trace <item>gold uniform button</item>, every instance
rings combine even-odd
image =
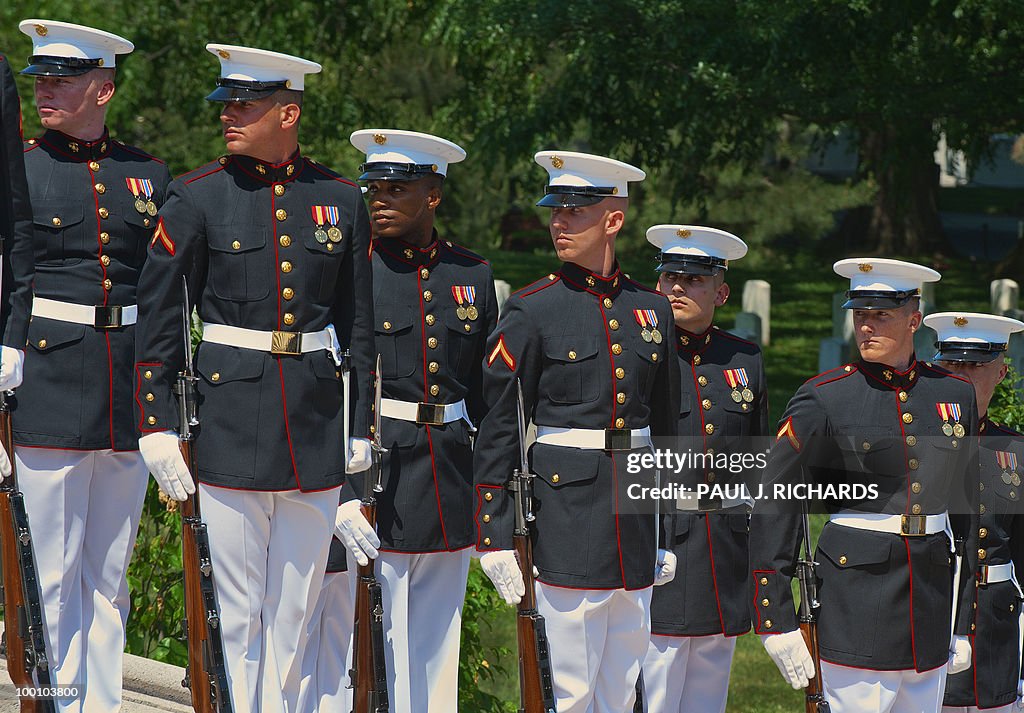
[[[702,375],[698,377],[698,381],[699,385],[703,387],[707,386],[708,382],[707,378]]]
[[[289,247],[291,244],[291,237],[286,234],[280,236],[279,240],[279,244],[283,247]]]
[[[553,483],[557,483],[560,481],[560,477],[558,473],[554,473],[551,479]]]
[[[840,565],[844,565],[846,564],[848,560],[846,556],[842,554],[839,558],[839,563]]]
[[[898,397],[901,402],[905,402],[908,400],[908,396],[907,392],[903,391],[899,391]]]
[[[626,400],[626,394],[621,392],[619,392],[616,396],[616,401],[620,404],[624,404]]]
[[[912,513],[916,515],[921,513],[922,508],[920,504],[914,504],[911,509]]]
[[[62,221],[59,217],[55,216],[52,219],[52,224],[57,227],[59,227],[62,225]]]
[[[221,165],[225,165],[227,162],[227,158],[223,156],[219,157],[218,161]]]
[[[764,621],[764,627],[769,629],[772,628],[773,624],[772,620],[768,619]]]
[[[568,358],[571,360],[575,360],[578,354],[574,351],[570,350],[568,353]]]
[[[709,423],[705,425],[705,432],[709,435],[713,434],[715,429],[714,425]]]
[[[425,322],[428,326],[432,326],[434,325],[436,321],[436,317],[432,314],[428,314],[425,318]]]
[[[101,243],[105,244],[109,244],[110,240],[110,236],[109,233],[105,232],[101,232],[100,237]]]
[[[494,498],[492,494],[488,492],[489,493],[485,493],[484,498],[486,501],[490,501]]]
[[[291,300],[294,296],[294,292],[293,288],[287,287],[282,290],[282,297],[286,300]]]
[[[618,367],[615,371],[615,376],[619,379],[623,379],[625,376],[625,371],[622,367]]]
[[[157,418],[154,416],[149,416],[147,419],[147,423],[150,425],[155,425],[157,422]]]
[[[912,435],[910,435],[906,437],[906,443],[907,445],[912,447],[916,445],[917,441],[916,437]]]
[[[614,331],[614,330],[618,330],[619,326],[619,324],[618,320],[613,318],[613,319],[609,320],[609,328]]]
[[[292,264],[288,261],[281,261],[280,268],[283,273],[289,273],[292,269]]]
[[[212,381],[216,382],[220,380],[221,376],[219,372],[215,372],[211,374],[211,381]]]
[[[913,420],[913,416],[910,412],[902,414],[902,418],[903,422],[907,424],[911,423]]]
[[[978,556],[979,560],[983,560],[987,558],[987,553],[986,549],[982,548],[981,547],[978,551]]]
[[[614,305],[611,299],[606,297],[605,299],[604,297],[603,303],[605,308],[610,308]]]
[[[618,418],[615,422],[615,428],[620,429],[624,428],[625,424],[625,422],[623,418]]]
[[[147,402],[151,402],[155,400],[155,396],[154,394],[150,392],[151,393],[147,393],[145,397]]]
[[[865,451],[869,451],[871,447],[871,443],[865,440],[862,444],[862,449]]]
[[[622,352],[622,348],[620,344],[617,343],[612,345],[611,350],[614,355],[620,355]]]
[[[470,324],[469,323],[465,323],[464,326],[464,331],[469,332],[470,332],[472,328]]]
[[[979,529],[979,538],[983,539],[986,538],[988,533],[987,528],[983,527]]]
[[[282,320],[285,325],[293,325],[295,321],[295,316],[291,313],[286,313],[282,316]]]
[[[94,187],[96,192],[99,194],[103,194],[106,192],[106,188],[104,184],[100,183],[96,183]]]
[[[911,470],[917,470],[919,467],[919,460],[915,458],[912,458],[908,461],[908,465]]]
[[[101,218],[105,219],[109,217],[109,213],[108,209],[104,207],[100,207],[98,210],[98,213]]]
[[[694,355],[693,359],[693,363],[696,367],[700,365],[702,360],[700,355]]]
[[[922,490],[922,484],[919,482],[913,482],[911,488],[912,488],[912,492],[916,494],[920,493]]]
[[[45,339],[40,339],[37,343],[38,348],[43,349],[45,349],[47,345],[47,340]]]
[[[238,250],[241,248],[241,244],[239,241],[235,240],[236,241],[233,241],[231,246],[234,250]]]
[[[431,373],[437,373],[440,367],[438,362],[433,361],[428,364],[428,371]]]
[[[436,337],[430,337],[427,341],[428,347],[432,349],[435,349],[438,345],[438,341]]]
[[[426,268],[422,268],[424,269],[421,269],[420,274],[421,279],[428,279],[430,275],[430,271]]]
[[[770,603],[769,599],[765,598],[761,600],[761,603],[762,607],[767,607],[771,604]]]
[[[144,378],[148,380],[152,379],[152,373],[149,369],[144,372]]]
[[[287,219],[287,212],[283,209],[278,209],[274,212],[276,217],[279,221],[283,221]]]
[[[709,472],[707,475],[706,480],[708,483],[712,483],[716,480],[716,476],[714,472]]]
[[[765,587],[768,583],[768,579],[766,577],[762,577],[760,580],[760,584]]]
[[[383,328],[386,332],[392,328],[392,323],[389,321],[384,321],[383,324]]]
[[[100,261],[103,266],[109,266],[110,262],[110,258],[109,256],[104,254],[100,257]]]
[[[423,297],[424,301],[430,302],[431,301],[433,296],[431,291],[426,289],[423,293]]]
[[[973,631],[976,630],[976,624],[972,623],[970,628],[972,632]]]
[[[491,516],[485,514],[482,519],[484,521],[483,522],[487,523],[491,521]]]
[[[112,288],[112,281],[109,279],[105,279],[103,282],[103,286],[106,291],[110,291]]]
[[[655,352],[656,353],[652,353],[651,358],[653,362],[657,362],[659,357],[657,353]]]
[[[483,541],[483,543],[485,546],[489,546],[491,544],[491,540],[489,537],[485,537]]]
[[[437,385],[432,385],[430,388],[430,392],[432,396],[438,396],[439,394],[439,386]]]
[[[276,196],[283,196],[285,192],[285,187],[279,184],[274,186],[274,192]]]
[[[334,244],[332,243],[327,243],[325,247],[326,247],[327,251],[332,252],[333,252],[334,248]]]
[[[99,170],[100,166],[99,162],[93,161],[89,163],[89,165],[90,169],[94,172]]]
[[[712,407],[712,403],[710,399],[704,399],[702,402],[702,406],[704,410],[710,410]]]

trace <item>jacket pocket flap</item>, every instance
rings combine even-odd
[[[886,533],[880,533],[837,525],[829,524],[823,529],[818,545],[819,551],[825,555],[838,567],[845,568],[884,563],[889,560],[892,544],[892,536]]]
[[[259,351],[207,343],[203,343],[200,348],[196,368],[206,381],[215,386],[240,380],[257,379],[263,375],[265,354]]]
[[[36,225],[52,229],[64,228],[82,222],[84,213],[81,203],[47,200],[33,201],[33,220]]]
[[[267,237],[266,227],[256,226],[224,225],[226,226],[207,226],[207,239],[210,250],[228,253],[244,253],[266,247]]]
[[[545,356],[554,361],[572,363],[584,360],[595,356],[598,352],[601,342],[593,337],[575,336],[545,337],[543,345]]]
[[[560,487],[573,483],[580,483],[593,480],[597,477],[602,456],[601,451],[553,446],[539,443],[534,445],[531,452],[533,472],[552,487]]]
[[[81,340],[87,328],[85,325],[37,317],[33,317],[29,325],[28,338],[28,344],[35,350],[42,353],[48,352],[58,348]]]

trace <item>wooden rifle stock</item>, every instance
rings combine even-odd
[[[815,676],[811,678],[805,690],[805,713],[827,713],[831,710],[824,696],[821,675],[821,663],[817,632],[817,620],[807,621],[800,620],[799,626],[802,636],[814,663]]]
[[[799,628],[813,662],[814,670],[814,677],[810,679],[805,691],[805,713],[830,713],[830,707],[824,696],[822,680],[821,663],[817,629],[818,612],[820,605],[818,600],[816,568],[811,547],[809,514],[806,503],[802,503],[802,544],[805,556],[797,562],[797,570],[801,600],[798,614]]]
[[[358,576],[355,605],[353,667],[352,676],[354,713],[388,713],[389,707],[384,649],[382,588],[375,575],[375,560],[370,560],[366,565],[358,565]],[[372,498],[362,503],[361,510],[371,527],[376,527],[376,502]]]
[[[12,473],[0,486],[0,570],[2,577],[7,668],[12,682],[19,687],[50,686],[49,662],[46,656],[45,637],[42,624],[42,605],[39,584],[36,578],[34,556],[23,495],[18,488],[15,469],[11,414],[5,393],[0,395],[0,440],[11,461]],[[20,702],[20,713],[54,713],[56,709],[53,699],[21,697]]]
[[[523,574],[525,593],[517,605],[517,637],[520,679],[521,713],[554,713],[555,709],[550,658],[544,620],[537,610],[533,568],[532,545],[529,535],[515,534],[513,540],[515,552]]]

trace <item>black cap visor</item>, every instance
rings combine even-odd
[[[722,258],[707,256],[669,253],[660,253],[659,258],[660,263],[656,269],[659,272],[712,276],[727,268],[727,261]]]
[[[78,76],[101,67],[102,63],[100,59],[87,59],[39,55],[29,57],[29,65],[20,72],[20,74],[35,76]]]
[[[206,96],[206,100],[216,102],[229,102],[256,101],[270,96],[276,92],[288,88],[286,81],[270,82],[265,82],[229,79],[221,77],[217,83],[219,87]]]
[[[615,195],[615,189],[610,187],[567,186],[547,185],[546,190],[546,195],[535,204],[539,207],[564,208],[581,207],[593,205],[608,197]]]
[[[412,181],[420,179],[428,175],[437,175],[444,178],[442,174],[436,173],[436,166],[432,164],[420,164],[393,162],[370,162],[361,164],[360,169],[363,173],[359,176],[358,180],[363,181],[379,180],[392,181]]]
[[[882,291],[866,290],[846,291],[847,301],[842,305],[842,309],[878,310],[896,309],[906,304],[911,298],[919,296],[919,289],[905,291]]]
[[[936,342],[937,352],[932,358],[933,361],[942,361],[966,363],[987,363],[996,359],[1001,353],[1006,352],[1007,343],[986,343],[954,342]]]

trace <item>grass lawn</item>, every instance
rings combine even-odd
[[[823,260],[820,265],[803,265],[798,269],[775,264],[770,270],[745,268],[740,261],[729,271],[729,282],[733,288],[732,297],[718,315],[717,324],[727,328],[732,326],[741,301],[743,283],[749,279],[766,279],[772,284],[771,345],[764,350],[770,397],[771,423],[777,421],[790,398],[801,383],[817,373],[818,347],[820,339],[831,336],[831,306],[833,293],[845,290],[844,282],[831,271],[831,261]],[[799,710],[803,703],[802,692],[794,691],[785,683],[756,636],[747,635],[739,638],[733,665],[728,712],[733,713],[779,713]],[[988,307],[988,281],[974,265],[958,263],[941,270],[943,277],[936,290],[937,310],[955,309],[986,311]],[[487,251],[497,278],[507,280],[515,290],[557,269],[560,263],[553,256],[495,251]],[[518,701],[518,685],[515,655],[495,664],[505,669],[506,677],[488,686],[490,691],[509,701]],[[490,637],[515,651],[514,609],[510,607],[490,623]],[[622,260],[624,272],[649,285],[655,280],[654,263],[647,258]],[[818,532],[823,522],[823,516],[816,516],[812,528]],[[924,360],[932,354],[922,354]]]

